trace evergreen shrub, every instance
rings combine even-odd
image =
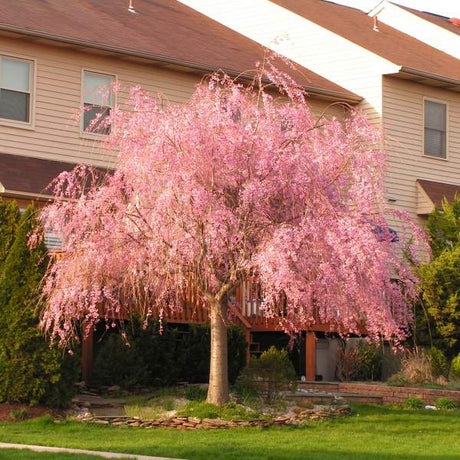
[[[288,354],[286,350],[279,350],[272,346],[258,358],[253,358],[242,372],[237,381],[237,389],[241,395],[247,395],[252,392],[264,398],[267,403],[277,399],[283,391],[293,390],[296,389],[297,383],[296,373]]]
[[[431,347],[429,352],[429,356],[431,367],[432,374],[434,378],[440,377],[446,373],[447,364],[447,360],[445,356],[442,351],[437,348],[433,346]]]
[[[125,388],[132,388],[138,386],[164,386],[173,384],[179,381],[186,381],[190,383],[204,383],[208,381],[209,375],[210,345],[210,330],[209,325],[191,325],[180,329],[164,322],[162,334],[158,322],[150,322],[145,329],[137,318],[125,325],[125,331],[128,343],[116,331],[112,331],[96,345],[93,378],[94,382],[105,385],[119,385]],[[238,327],[230,327],[228,331],[228,352],[229,379],[232,384],[245,364],[246,343],[243,332]]]
[[[76,359],[68,355],[63,351],[49,345],[39,327],[39,318],[43,305],[39,295],[39,286],[42,279],[48,262],[47,251],[43,243],[32,249],[28,246],[28,236],[37,225],[36,212],[33,207],[29,207],[21,217],[16,204],[0,202],[0,253],[3,257],[0,261],[0,402],[16,402],[33,404],[42,403],[55,407],[65,406],[72,396],[79,367]]]
[[[460,354],[458,354],[452,361],[451,363],[449,376],[451,380],[460,382]]]

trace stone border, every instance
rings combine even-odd
[[[86,414],[76,417],[78,421],[93,423],[103,425],[122,426],[139,427],[148,429],[157,428],[163,428],[183,430],[198,429],[224,429],[242,427],[247,427],[262,426],[260,427],[295,425],[300,425],[308,421],[318,421],[329,420],[340,417],[345,417],[351,415],[351,408],[347,406],[336,407],[317,409],[305,409],[294,416],[288,417],[283,417],[279,416],[269,420],[260,419],[244,420],[235,420],[229,421],[218,419],[210,419],[206,418],[202,419],[193,417],[172,417],[153,420],[143,420],[137,417],[95,416],[90,414]]]

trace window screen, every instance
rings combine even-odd
[[[424,150],[426,155],[442,158],[446,158],[446,133],[447,115],[446,104],[425,100],[425,116],[424,137],[425,141]]]
[[[0,118],[25,122],[30,122],[30,101],[31,93],[30,89],[31,67],[31,62],[0,56]]]
[[[83,130],[86,132],[101,134],[109,134],[110,128],[104,120],[109,115],[112,106],[113,98],[112,85],[114,78],[113,76],[84,71],[83,92],[84,111],[83,120]]]

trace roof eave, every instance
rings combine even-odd
[[[427,80],[431,80],[437,82],[444,83],[444,88],[452,89],[456,91],[460,91],[460,79],[455,79],[432,73],[412,68],[405,66],[400,66],[398,72],[385,74],[391,76],[397,76],[398,74],[405,75],[411,77],[417,78],[418,80],[422,79]]]
[[[0,31],[10,32],[37,38],[59,42],[83,47],[96,49],[144,59],[151,61],[173,65],[184,68],[194,70],[201,73],[210,73],[218,71],[222,71],[233,77],[237,77],[243,80],[252,80],[254,76],[244,72],[239,72],[235,70],[226,68],[218,68],[204,64],[200,64],[185,60],[170,57],[158,54],[138,51],[127,48],[117,47],[106,45],[84,40],[76,39],[50,33],[37,31],[8,24],[4,24],[0,23]],[[338,92],[331,90],[306,86],[302,87],[309,93],[319,96],[324,96],[327,98],[339,99],[345,102],[356,104],[364,99],[357,95]]]

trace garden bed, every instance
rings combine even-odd
[[[229,420],[205,418],[204,419],[193,417],[180,417],[176,416],[154,420],[143,420],[138,417],[120,417],[84,415],[77,418],[81,421],[105,425],[121,426],[122,425],[134,427],[150,428],[164,428],[184,430],[187,429],[223,429],[241,427],[249,427],[260,426],[265,427],[272,426],[295,425],[301,425],[309,421],[319,421],[348,416],[352,413],[349,406],[341,406],[339,407],[321,407],[310,409],[305,409],[294,415],[288,416],[276,416],[272,418],[263,418],[244,420]]]
[[[50,414],[54,418],[63,418],[63,412],[58,410],[52,409],[42,406],[32,406],[21,404],[0,404],[0,422],[16,422],[35,418]]]

